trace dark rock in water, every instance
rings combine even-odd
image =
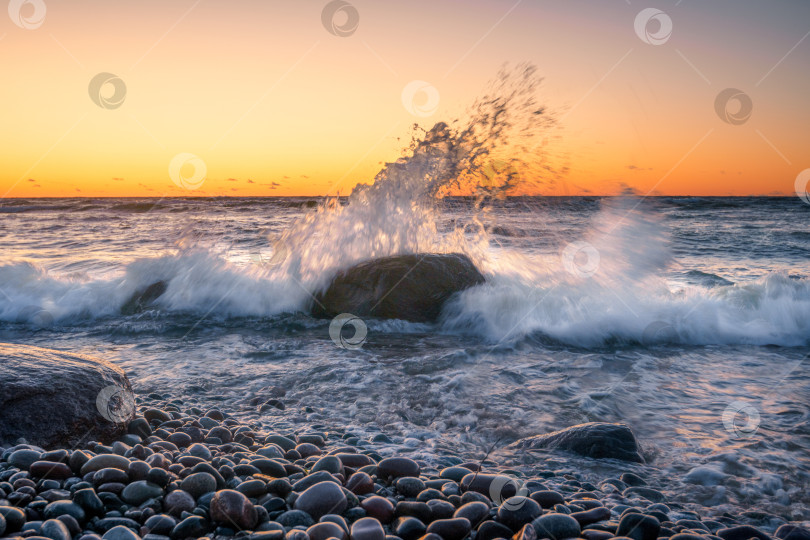
[[[650,488],[638,486],[639,487],[629,487],[622,492],[623,496],[630,498],[639,496],[656,503],[664,502],[666,499],[663,493],[657,490]]]
[[[31,444],[46,447],[76,446],[89,440],[110,441],[125,432],[127,423],[133,419],[135,413],[134,398],[129,381],[121,369],[105,361],[48,349],[24,345],[0,344],[0,444],[24,438]]]
[[[419,322],[431,322],[437,319],[445,302],[456,292],[484,283],[484,278],[467,256],[462,254],[414,254],[394,256],[370,260],[338,273],[324,291],[316,294],[311,313],[316,317],[331,318],[343,313],[349,313],[361,317],[366,316],[389,319],[401,319]]]
[[[627,425],[610,423],[592,422],[574,426],[548,434],[531,437],[517,441],[510,446],[514,448],[527,449],[544,449],[570,451],[587,457],[598,458],[611,458],[634,462],[645,463],[639,452],[639,447],[634,435]]]
[[[154,283],[145,288],[137,291],[121,306],[121,315],[132,315],[143,311],[166,291],[168,286],[166,282],[161,280]]]

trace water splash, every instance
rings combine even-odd
[[[534,67],[526,65],[513,69],[504,69],[469,110],[465,118],[450,123],[440,122],[426,130],[415,124],[411,142],[397,161],[386,164],[370,184],[359,183],[345,202],[338,198],[328,199],[318,210],[292,226],[280,239],[291,255],[275,272],[290,275],[311,289],[321,286],[335,271],[364,260],[398,254],[463,252],[480,264],[487,256],[488,238],[481,218],[489,200],[520,191],[530,190],[553,179],[554,172],[547,159],[544,142],[554,121],[538,103],[539,78]],[[459,222],[448,235],[439,231],[439,201],[450,194],[475,197],[475,210],[467,222]]]

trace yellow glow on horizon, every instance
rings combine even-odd
[[[419,1],[406,5],[353,1],[360,18],[356,32],[343,38],[330,34],[321,23],[324,1],[269,3],[251,0],[224,3],[185,1],[167,4],[151,0],[129,5],[92,0],[60,4],[50,1],[41,27],[22,29],[6,16],[0,22],[0,60],[3,64],[0,197],[132,196],[310,196],[348,194],[358,182],[370,182],[385,162],[396,160],[408,142],[414,121],[424,126],[461,117],[503,63],[533,62],[545,78],[540,96],[558,122],[549,150],[552,167],[566,171],[533,193],[554,195],[613,194],[628,186],[641,193],[685,195],[739,195],[792,194],[795,176],[808,165],[810,111],[803,102],[810,89],[805,67],[810,56],[810,40],[793,47],[802,36],[797,24],[808,6],[794,6],[795,15],[767,13],[752,2],[732,17],[706,5],[670,7],[674,30],[668,42],[655,46],[641,41],[632,28],[638,8],[580,1],[553,6],[509,5],[493,0],[473,0],[462,11],[457,3]],[[750,119],[738,126],[723,122],[715,111],[715,97],[726,87],[743,88],[755,105]],[[184,189],[169,177],[169,162],[180,153],[193,153],[206,164],[206,180],[195,190]],[[429,81],[440,97],[437,110],[420,118],[406,108],[401,92],[413,80]],[[115,97],[112,85],[103,85],[94,104],[88,85],[99,72],[113,73],[126,85],[125,95]],[[109,109],[97,104],[120,97]]]

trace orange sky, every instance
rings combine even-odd
[[[504,63],[532,62],[544,78],[542,100],[560,121],[551,150],[557,165],[569,171],[545,192],[550,194],[615,193],[626,184],[644,193],[707,195],[791,194],[799,171],[810,167],[810,110],[805,99],[810,93],[810,4],[799,0],[767,2],[731,0],[655,2],[656,12],[637,2],[501,0],[384,2],[363,0],[332,4],[325,1],[193,0],[122,2],[97,1],[11,0],[8,15],[0,13],[0,61],[4,74],[0,92],[0,197],[66,196],[313,195],[348,193],[357,182],[368,182],[384,162],[396,159],[414,121],[426,126],[461,115]],[[716,96],[729,87],[740,89],[752,102],[751,116],[729,124],[716,112]],[[92,99],[89,86],[98,73],[111,73],[125,85],[117,95],[113,84],[100,84]],[[191,164],[169,168],[177,154],[194,154],[206,169],[198,179]],[[431,86],[407,103],[402,94],[412,81],[425,81]],[[739,113],[740,101],[732,99],[725,110],[732,119]],[[330,30],[325,26],[323,12],[336,8]]]

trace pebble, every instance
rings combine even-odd
[[[61,515],[69,515],[81,523],[85,520],[86,515],[83,509],[76,503],[69,501],[62,500],[50,503],[43,509],[43,514],[46,519],[51,519],[59,517]]]
[[[336,523],[330,522],[321,522],[309,527],[306,532],[310,540],[327,540],[330,538],[336,538],[340,540],[345,540],[347,536],[345,529]]]
[[[139,505],[152,498],[156,498],[163,495],[163,491],[160,487],[145,480],[142,480],[131,483],[124,488],[121,494],[122,500],[133,505]]]
[[[191,512],[195,507],[195,499],[188,493],[181,489],[177,489],[167,494],[163,501],[163,507],[166,512],[173,516],[179,517],[184,512]]]
[[[230,490],[223,490],[216,493],[211,500],[210,505],[210,516],[213,521],[234,525],[241,529],[252,529],[256,526],[258,519],[258,515],[255,506],[249,501],[247,497],[238,491]]]
[[[35,461],[30,466],[30,471],[33,477],[48,479],[56,479],[63,480],[73,476],[73,472],[67,464],[57,462],[45,461]]]
[[[178,522],[173,518],[165,514],[158,514],[150,517],[145,521],[144,525],[150,534],[169,536]]]
[[[561,540],[567,538],[575,538],[579,536],[581,530],[578,522],[569,515],[557,513],[550,513],[539,517],[532,522],[532,526],[536,532],[538,538],[549,538],[552,540]]]
[[[497,538],[511,538],[513,531],[504,525],[494,521],[486,521],[479,526],[477,530],[476,540],[493,540]]]
[[[66,525],[61,521],[57,519],[51,519],[44,522],[40,528],[39,534],[52,540],[71,540],[71,535]]]
[[[416,540],[424,535],[426,531],[426,525],[418,519],[414,517],[399,517],[394,523],[392,529],[401,540]]]
[[[742,525],[733,527],[721,529],[717,531],[716,535],[724,540],[747,540],[751,538],[756,538],[760,540],[770,540],[770,537],[765,533],[754,527],[746,525]]]
[[[475,527],[490,516],[490,506],[484,502],[475,501],[464,504],[454,511],[452,517],[457,518],[465,518]]]
[[[10,532],[14,532],[18,531],[22,528],[26,521],[25,513],[21,509],[13,507],[0,505],[0,517],[2,517],[5,523],[6,531]]]
[[[530,497],[544,509],[552,508],[558,504],[564,504],[565,501],[563,496],[558,492],[550,490],[541,490],[530,493]]]
[[[205,472],[199,472],[187,476],[180,484],[180,488],[196,499],[198,499],[203,495],[215,491],[217,487],[217,482],[212,474]]]
[[[287,528],[300,527],[298,526],[308,527],[315,523],[310,515],[303,511],[294,509],[285,512],[278,516],[276,519],[280,524]]]
[[[390,523],[394,519],[395,508],[393,504],[387,499],[383,497],[374,495],[365,499],[360,503],[361,506],[368,516],[375,518],[384,524]]]
[[[433,521],[427,528],[427,534],[435,534],[446,540],[461,540],[469,534],[471,530],[471,524],[466,518],[451,518],[449,519],[441,519]]]
[[[28,470],[31,465],[40,459],[41,452],[30,449],[19,449],[10,454],[7,459],[8,463],[20,469]]]
[[[140,537],[131,530],[125,526],[119,525],[108,530],[102,537],[103,540],[140,540]]]
[[[318,519],[324,515],[335,513],[340,514],[347,508],[348,504],[346,496],[340,486],[333,482],[327,482],[318,483],[308,488],[299,495],[294,504],[294,509],[303,511],[310,515],[314,519]]]
[[[784,524],[777,529],[774,536],[777,538],[784,540],[810,540],[810,530],[793,524]]]
[[[385,532],[382,525],[378,520],[371,517],[366,517],[356,520],[351,528],[350,540],[385,540]]]
[[[346,488],[357,495],[364,495],[372,492],[374,488],[374,481],[367,473],[361,472],[357,472],[347,479]]]
[[[114,454],[101,454],[93,457],[82,466],[80,471],[82,476],[92,472],[107,468],[112,468],[119,469],[126,472],[129,468],[130,464],[130,460],[125,457]]]
[[[660,522],[654,517],[638,513],[625,513],[620,520],[616,533],[617,536],[627,537],[636,540],[656,540],[661,528]]]
[[[377,466],[377,473],[380,478],[384,479],[388,479],[404,477],[418,477],[420,473],[420,467],[416,462],[408,458],[402,457],[392,457],[381,460]]]
[[[193,515],[185,518],[176,525],[170,534],[172,538],[182,539],[191,538],[197,538],[206,534],[209,529],[209,525],[204,517]]]
[[[497,514],[498,520],[517,533],[523,526],[530,523],[542,514],[542,509],[538,503],[530,498],[522,496],[514,496],[502,502],[498,509]]]

